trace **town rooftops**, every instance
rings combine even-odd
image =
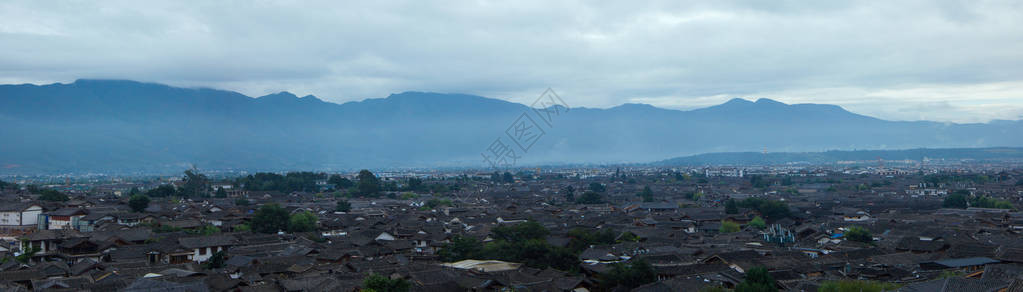
[[[236,244],[236,240],[234,236],[228,235],[210,235],[210,236],[179,238],[178,240],[182,247],[191,249],[195,248],[199,248],[221,246],[227,246]]]

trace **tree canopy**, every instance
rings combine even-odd
[[[735,287],[734,292],[777,292],[778,290],[777,286],[773,278],[764,267],[754,267],[746,271],[745,279]]]
[[[284,193],[297,192],[311,192],[318,191],[320,188],[317,182],[327,178],[326,173],[302,172],[289,172],[283,175],[272,173],[261,172],[235,179],[234,184],[242,186],[247,190],[260,191],[276,191]]]
[[[288,230],[291,232],[306,232],[315,231],[317,226],[317,216],[311,212],[307,211],[303,211],[294,214],[290,216],[288,226]]]
[[[148,206],[150,202],[150,197],[143,195],[132,195],[129,200],[129,205],[131,209],[135,212],[143,212]]]
[[[346,189],[354,186],[356,184],[348,178],[345,178],[337,174],[329,176],[328,183],[334,185],[336,189]]]
[[[648,186],[644,186],[643,190],[638,194],[636,194],[642,198],[644,202],[652,202],[654,201],[653,194],[654,196],[652,189]]]
[[[583,204],[599,204],[604,203],[603,198],[599,193],[592,191],[586,191],[584,194],[577,198],[576,203]]]
[[[523,263],[527,266],[540,269],[549,268],[564,270],[570,270],[578,268],[578,255],[569,249],[550,245],[546,240],[549,231],[540,224],[531,221],[512,225],[501,225],[492,230],[494,241],[484,244],[473,238],[458,236],[438,251],[438,255],[445,261],[457,261],[467,259],[489,259]]]
[[[251,226],[252,230],[262,233],[276,233],[280,231],[288,230],[288,225],[290,221],[290,217],[288,211],[276,204],[267,204],[261,206],[255,213],[251,221]]]
[[[381,188],[380,180],[371,172],[368,170],[364,169],[359,172],[357,176],[358,182],[357,184],[358,190],[362,195],[367,196],[374,195],[380,192]]]
[[[866,243],[869,243],[873,241],[873,237],[869,230],[859,226],[852,226],[846,231],[844,235],[848,240]]]
[[[623,286],[630,289],[635,288],[639,286],[657,281],[657,275],[652,266],[642,259],[638,259],[624,263],[619,263],[613,264],[611,269],[600,276],[602,286],[609,290],[611,290],[618,286]]]
[[[739,203],[740,207],[750,208],[755,210],[767,220],[777,220],[790,216],[790,210],[787,204],[783,201],[771,200],[760,198],[747,198]]]
[[[406,292],[411,290],[411,283],[404,279],[393,279],[377,274],[369,274],[363,281],[363,291],[370,290],[377,292]]]
[[[63,193],[59,191],[51,189],[42,189],[38,191],[40,195],[40,200],[51,201],[68,201],[69,197]]]
[[[351,209],[351,203],[346,200],[338,200],[336,204],[335,211],[340,212],[349,212]]]

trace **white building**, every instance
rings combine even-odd
[[[42,208],[40,205],[33,203],[7,203],[5,204],[0,204],[0,227],[15,227],[36,225],[38,221],[39,216],[42,212]]]

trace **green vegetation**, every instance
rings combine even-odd
[[[725,213],[728,214],[738,214],[739,211],[737,202],[733,199],[729,198],[725,203]]]
[[[873,242],[873,237],[869,230],[859,226],[852,226],[846,230],[844,235],[847,240],[865,243],[869,243]]]
[[[973,207],[985,208],[1008,209],[1015,209],[1014,205],[1007,201],[990,197],[991,196],[972,196],[969,204]]]
[[[149,205],[150,201],[150,197],[143,195],[133,195],[129,200],[129,205],[131,209],[135,212],[144,212]]]
[[[652,202],[654,201],[652,189],[648,186],[645,186],[643,190],[639,193],[638,192],[637,196],[642,197],[643,201],[646,202]]]
[[[968,182],[978,184],[983,184],[992,180],[989,176],[981,174],[959,174],[955,175],[947,174],[931,174],[923,177],[923,182],[931,186],[937,186],[944,184],[959,182]]]
[[[562,270],[572,270],[578,268],[578,256],[569,249],[550,245],[546,240],[549,231],[538,223],[530,221],[513,225],[498,226],[492,230],[492,242],[484,244],[472,238],[457,236],[448,244],[437,252],[442,260],[450,262],[468,259],[488,259],[522,263],[527,266],[540,269],[551,268]]]
[[[48,201],[68,201],[69,197],[63,193],[52,189],[43,189],[39,190],[40,198],[38,199]]]
[[[178,190],[180,195],[184,197],[204,197],[208,194],[210,181],[206,176],[193,170],[185,170],[183,179],[184,185]]]
[[[894,291],[900,287],[898,284],[861,280],[840,280],[838,281],[824,281],[818,290],[820,292],[871,292]]]
[[[942,208],[960,208],[964,209],[968,207],[968,198],[969,193],[963,194],[957,191],[952,193],[945,197],[942,204]]]
[[[574,202],[576,200],[575,197],[575,191],[574,187],[570,185],[571,186],[567,186],[564,191],[565,192],[566,200],[566,201],[570,202]]]
[[[15,259],[19,262],[23,264],[27,264],[32,257],[37,253],[41,250],[40,249],[36,247],[30,247],[29,249],[20,255],[16,256]]]
[[[210,259],[202,265],[207,269],[219,269],[225,267],[225,256],[224,251],[217,251],[212,254]]]
[[[721,223],[721,228],[720,226],[719,232],[724,233],[731,233],[740,231],[740,224],[737,223],[733,221],[723,220]]]
[[[605,273],[600,275],[601,285],[610,291],[616,287],[621,286],[631,289],[639,286],[657,281],[657,276],[651,265],[642,259],[638,259],[625,263],[619,263],[613,264],[611,270]]]
[[[411,288],[411,283],[404,279],[393,279],[377,274],[369,274],[363,281],[363,292],[369,291],[378,292],[408,292]]]
[[[309,232],[317,230],[317,216],[311,212],[307,211],[292,214],[289,220],[288,227],[289,232]]]
[[[217,188],[215,193],[215,197],[220,198],[226,198],[227,196],[227,195],[226,191],[222,188]]]
[[[145,195],[152,198],[155,197],[169,197],[177,195],[177,191],[173,185],[165,184],[153,189],[148,190]]]
[[[766,228],[766,224],[765,220],[761,217],[760,216],[756,216],[755,218],[750,221],[749,225],[753,227],[761,230]]]
[[[250,204],[249,200],[243,198],[239,198],[235,200],[235,204],[239,206],[246,206]]]
[[[736,292],[777,292],[778,290],[775,280],[771,277],[766,268],[762,267],[757,267],[747,270],[744,281],[737,285],[734,290]]]
[[[328,177],[328,183],[332,185],[337,189],[347,189],[352,187],[356,184],[348,178],[341,177],[340,175],[335,174]]]
[[[587,191],[576,200],[576,203],[581,204],[600,204],[604,203],[602,196],[598,193],[593,191]]]
[[[351,203],[346,200],[338,200],[336,204],[335,211],[340,212],[350,212],[351,210]]]
[[[616,243],[617,232],[610,229],[605,229],[598,231],[589,230],[580,228],[576,228],[569,231],[567,235],[571,238],[567,247],[574,253],[580,253],[585,250],[591,245],[608,245]]]
[[[947,208],[962,208],[964,209],[968,207],[988,208],[1007,209],[1015,209],[1014,205],[1008,201],[994,198],[984,195],[980,196],[970,195],[969,191],[963,190],[958,190],[950,194],[943,200],[942,207]]]
[[[425,206],[426,210],[434,209],[438,207],[447,206],[452,206],[453,202],[449,199],[433,199],[426,201],[423,207]]]
[[[368,170],[363,169],[358,173],[357,178],[358,179],[357,186],[358,190],[360,194],[366,196],[370,196],[377,195],[381,190],[381,186],[380,181],[373,173]]]
[[[271,234],[280,231],[287,230],[290,217],[288,211],[276,204],[267,204],[260,207],[255,213],[251,221],[251,226],[254,231],[261,233],[266,233]]]
[[[776,220],[788,217],[791,215],[788,205],[782,201],[769,200],[761,198],[747,198],[739,203],[740,207],[755,209],[763,217],[768,220]]]
[[[327,179],[326,173],[302,172],[290,172],[283,175],[272,173],[258,173],[238,178],[234,182],[235,185],[242,186],[247,190],[258,191],[276,191],[285,193],[298,192],[311,192],[318,191],[319,187],[316,183],[320,180]]]
[[[698,192],[690,192],[685,195],[686,198],[690,200],[697,201],[699,201],[704,195],[705,194],[701,191],[696,191]]]
[[[593,192],[601,193],[606,192],[606,186],[598,182],[594,182],[589,184],[589,190]]]

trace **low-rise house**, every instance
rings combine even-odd
[[[25,226],[33,226],[37,224],[39,216],[42,212],[43,209],[41,205],[36,203],[22,202],[10,202],[6,203],[0,203],[0,228],[14,227],[19,228]]]
[[[64,208],[49,212],[41,213],[37,222],[40,230],[45,229],[53,230],[62,229],[75,229],[79,226],[78,221],[89,213],[84,209],[76,208]]]
[[[192,254],[190,255],[189,259],[195,262],[204,262],[211,258],[214,253],[224,250],[232,246],[237,244],[235,237],[230,235],[212,235],[210,236],[184,238],[179,238],[178,241],[181,246],[182,247],[188,250],[192,250]]]

